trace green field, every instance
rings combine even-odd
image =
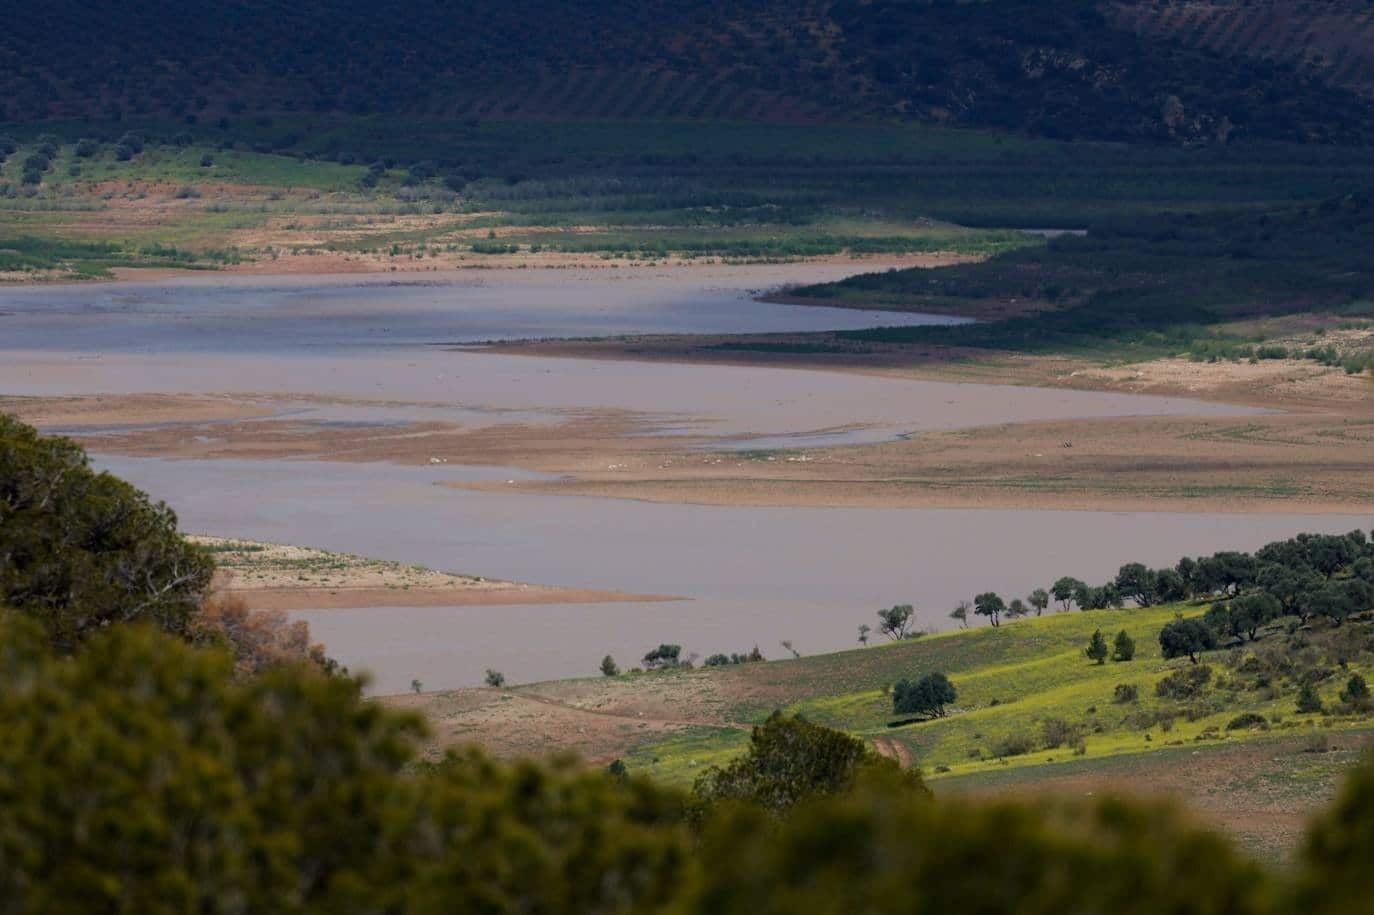
[[[769,681],[793,684],[796,698],[784,710],[870,739],[903,743],[927,777],[936,780],[1078,761],[1077,765],[1171,748],[1217,746],[1277,735],[1303,736],[1319,731],[1368,728],[1365,714],[1298,714],[1295,710],[1296,683],[1273,679],[1262,687],[1251,658],[1282,645],[1290,636],[1277,624],[1256,643],[1211,653],[1202,660],[1214,673],[1196,696],[1183,700],[1156,695],[1156,684],[1174,672],[1193,668],[1187,660],[1164,661],[1157,641],[1160,628],[1179,614],[1197,615],[1201,605],[1171,605],[1142,609],[1055,613],[1002,624],[947,632],[845,652],[770,663]],[[700,728],[638,749],[627,761],[631,768],[677,784],[691,781],[700,770],[740,752],[748,735],[738,730]],[[948,717],[896,726],[888,689],[894,681],[935,671],[946,672],[959,692],[957,704]],[[1124,628],[1137,643],[1135,660],[1097,665],[1082,653],[1096,628],[1111,638]],[[1329,708],[1334,707],[1348,671],[1374,677],[1374,656],[1359,652],[1336,675],[1329,672],[1319,691]],[[772,709],[747,703],[730,710],[733,720],[759,721]],[[1345,637],[1362,646],[1369,635],[1364,624],[1351,624]],[[1135,685],[1138,698],[1126,702],[1114,701],[1117,684]],[[1262,716],[1264,722],[1233,729],[1226,727],[1244,713]],[[1316,638],[1305,650],[1328,652]]]

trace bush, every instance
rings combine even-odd
[[[1028,754],[1036,749],[1035,741],[1028,735],[1019,733],[1004,736],[995,741],[990,749],[992,755],[996,758],[1004,758]]]
[[[683,663],[680,659],[681,651],[681,645],[663,643],[643,656],[643,663],[646,669],[653,670],[676,667]]]
[[[1156,696],[1178,700],[1185,700],[1195,697],[1205,689],[1212,676],[1211,666],[1203,665],[1202,666],[1183,668],[1161,679],[1156,685]]]
[[[1113,696],[1113,702],[1119,704],[1131,703],[1137,701],[1138,697],[1138,687],[1134,684],[1120,683],[1115,686]]]
[[[614,677],[619,675],[620,671],[612,656],[609,654],[603,657],[600,666],[600,670],[603,675],[609,677]]]
[[[1041,725],[1044,744],[1045,749],[1051,749],[1066,745],[1075,745],[1082,740],[1082,727],[1071,723],[1061,718],[1048,718],[1043,721]]]
[[[1263,715],[1255,713],[1244,713],[1232,719],[1226,726],[1226,731],[1258,729],[1263,730],[1268,730],[1268,721]]]
[[[863,778],[879,778],[924,796],[928,793],[915,772],[902,773],[896,762],[876,754],[861,740],[847,734],[775,711],[763,725],[753,728],[747,752],[724,767],[712,767],[699,777],[693,787],[693,805],[698,818],[723,801],[746,802],[775,815],[783,813],[802,800],[849,791]]]
[[[1133,660],[1135,652],[1135,642],[1123,628],[1116,636],[1114,640],[1113,660],[1117,662],[1128,662]]]
[[[1296,702],[1296,709],[1299,714],[1319,713],[1323,711],[1323,704],[1313,682],[1303,683],[1299,691]]]
[[[1371,695],[1370,690],[1364,678],[1358,674],[1353,674],[1348,680],[1345,688],[1340,695],[1341,701],[1347,705],[1357,709],[1367,708],[1370,703]]]
[[[484,682],[487,687],[498,688],[505,686],[505,677],[502,672],[489,668],[485,672]]]
[[[193,186],[181,186],[175,193],[175,199],[199,199],[202,195],[200,190]]]

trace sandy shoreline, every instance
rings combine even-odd
[[[254,610],[319,610],[397,607],[450,607],[659,601],[679,599],[665,596],[520,583],[438,571],[422,567],[299,546],[197,535],[190,538],[210,551],[217,561],[216,589],[241,598]]]

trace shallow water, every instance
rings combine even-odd
[[[784,638],[806,653],[852,646],[858,623],[874,623],[876,609],[903,601],[917,605],[921,625],[943,627],[953,604],[987,588],[1016,596],[1066,574],[1092,581],[1107,580],[1126,560],[1168,565],[1184,554],[1252,548],[1303,531],[1341,532],[1373,523],[1370,517],[1287,514],[1202,514],[1003,510],[752,508],[661,504],[594,498],[458,490],[433,485],[456,476],[500,478],[509,471],[276,461],[165,461],[104,457],[99,463],[170,501],[188,530],[312,545],[498,578],[682,596],[692,600],[661,603],[337,610],[300,613],[333,654],[354,669],[371,669],[379,692],[403,691],[414,677],[432,688],[477,684],[486,666],[502,670],[512,682],[592,674],[607,651],[627,667],[654,644],[673,641],[702,654],[759,647],[778,658]]]
[[[1242,414],[1250,410],[1175,398],[916,381],[783,369],[572,360],[499,355],[436,345],[445,342],[538,334],[576,336],[597,333],[710,332],[861,327],[882,323],[948,322],[947,318],[769,304],[751,300],[750,292],[782,283],[841,276],[846,269],[821,264],[628,272],[606,270],[516,271],[434,280],[243,278],[194,278],[158,283],[0,289],[0,393],[15,395],[123,394],[152,392],[266,394],[349,399],[349,405],[286,403],[278,415],[314,422],[388,423],[438,419],[467,426],[554,421],[567,414],[603,410],[631,411],[662,433],[709,435],[720,447],[781,448],[881,441],[922,431],[1017,421],[1136,415]]]
[[[727,267],[492,271],[434,274],[434,278],[197,276],[150,282],[0,288],[0,346],[14,349],[201,353],[311,351],[334,352],[368,346],[487,342],[495,340],[682,333],[737,333],[857,329],[878,325],[961,324],[959,318],[819,307],[800,307],[753,301],[755,293],[787,283],[838,278],[864,268],[805,264],[731,268]]]
[[[691,601],[571,606],[393,609],[303,613],[332,652],[351,667],[376,671],[379,692],[403,690],[414,677],[435,688],[476,683],[489,665],[515,681],[591,673],[608,650],[626,667],[652,645],[672,640],[702,654],[759,647],[776,657],[783,638],[807,652],[844,647],[878,607],[908,601],[923,608],[922,623],[940,624],[952,603],[986,587],[1020,594],[1061,574],[1104,580],[1124,561],[1171,562],[1183,553],[1249,547],[1302,530],[1347,530],[1359,519],[1292,515],[1191,515],[1058,512],[707,507],[441,488],[433,484],[456,478],[512,479],[524,474],[504,468],[410,467],[294,461],[178,461],[100,457],[104,465],[175,506],[189,531],[309,545],[510,580],[683,596]],[[625,410],[642,416],[650,433],[691,432],[728,447],[793,447],[881,440],[925,431],[1028,420],[1137,415],[1241,414],[1247,409],[1171,398],[914,381],[801,370],[553,359],[497,355],[434,345],[498,337],[625,333],[832,329],[922,318],[752,302],[749,292],[776,284],[836,278],[852,268],[796,265],[680,271],[536,271],[450,276],[442,280],[199,278],[163,283],[0,289],[0,394],[271,393],[280,415],[325,425],[443,420],[466,426],[553,421],[583,411]]]

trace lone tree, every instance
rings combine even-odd
[[[1165,660],[1186,656],[1194,664],[1198,663],[1198,653],[1216,648],[1217,640],[1214,631],[1199,619],[1191,618],[1171,621],[1163,627],[1158,638]]]
[[[1127,662],[1133,660],[1135,649],[1135,642],[1123,628],[1116,636],[1114,642],[1113,660],[1119,662]]]
[[[1109,654],[1109,649],[1106,641],[1100,629],[1096,629],[1092,635],[1088,646],[1085,650],[1086,656],[1100,665],[1104,664]]]
[[[914,611],[912,605],[902,604],[877,612],[880,622],[878,630],[893,640],[898,640],[905,638],[910,621]]]
[[[894,713],[922,715],[934,718],[945,717],[946,707],[957,699],[957,691],[944,673],[935,672],[926,675],[915,681],[904,679],[897,682],[892,689]]]
[[[1072,577],[1065,576],[1056,580],[1051,587],[1051,593],[1056,601],[1060,602],[1062,610],[1067,611],[1074,600],[1077,593],[1087,586],[1082,581]]]
[[[958,620],[962,628],[967,628],[968,622],[968,615],[971,605],[966,601],[960,601],[953,610],[949,614],[950,618]]]
[[[504,674],[494,669],[488,668],[485,672],[485,683],[487,687],[499,688],[505,685],[505,678]]]
[[[1044,588],[1038,588],[1033,590],[1027,598],[1028,603],[1034,608],[1037,616],[1042,615],[1049,605],[1050,599],[1049,593]]]
[[[996,627],[1000,625],[1000,615],[1006,611],[1006,605],[1002,598],[994,592],[985,592],[975,596],[974,601],[974,611],[977,615],[989,617],[992,626]]]
[[[869,640],[869,635],[871,631],[871,627],[867,624],[860,624],[858,627],[858,640],[860,644],[867,645]]]
[[[620,672],[618,666],[612,656],[608,654],[602,660],[600,666],[600,670],[603,675],[607,677],[613,677],[618,676]]]

